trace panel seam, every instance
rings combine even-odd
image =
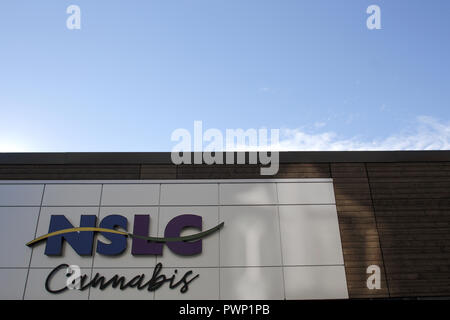
[[[35,229],[34,238],[36,238],[39,224],[40,216],[42,208],[43,201],[46,187],[46,184],[44,184],[43,187],[41,198],[40,206]],[[22,300],[25,300],[25,295],[28,283],[28,280],[31,267],[32,257],[33,255],[34,249],[33,247],[30,256],[29,264],[24,287],[22,298]]]
[[[276,208],[277,212],[279,234],[280,248],[281,266],[282,276],[283,286],[283,290],[284,300],[286,300],[286,284],[285,279],[284,264],[283,247],[282,243],[281,226],[281,221],[279,209],[279,202],[278,187],[278,183],[275,183],[277,202]]]
[[[104,185],[103,183],[101,186],[101,189],[99,203],[97,217],[97,223],[99,223],[102,202],[102,198]],[[94,267],[95,253],[96,252],[95,245],[92,249],[92,260],[90,274],[90,279],[92,279]],[[90,300],[91,286],[89,288],[87,301],[88,300]]]

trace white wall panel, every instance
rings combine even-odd
[[[161,195],[160,204],[163,205],[218,205],[218,184],[161,184]]]
[[[42,194],[44,186],[41,184],[28,184],[30,185],[23,184],[19,185],[9,184],[4,185],[0,185],[0,206],[40,206],[42,199]]]
[[[0,293],[0,300],[21,300],[23,296],[28,269],[0,269],[0,282],[1,286]]]
[[[284,275],[285,283],[286,299],[314,300],[315,299],[347,299],[348,297],[344,266],[308,266],[304,267],[284,267]]]
[[[336,207],[333,205],[299,205],[295,206],[280,206],[279,210],[281,231],[282,247],[282,251],[285,265],[329,265],[344,264],[343,259]]]
[[[36,226],[40,208],[38,207],[0,207],[0,267],[28,267],[31,254],[31,249],[24,244],[32,240],[35,238]]]
[[[159,202],[159,184],[107,184],[103,186],[102,197],[102,206],[134,206],[157,205]]]
[[[332,183],[277,183],[278,192],[278,196],[279,204],[334,204],[335,202],[334,192]]]
[[[220,235],[220,257],[221,266],[281,266],[281,260],[279,223],[276,206],[228,206],[220,208],[220,220],[225,223]]]
[[[224,183],[219,185],[220,191],[220,205],[252,205],[275,204],[277,203],[276,185],[273,183],[251,183],[253,184],[245,183],[234,183],[228,184]]]
[[[101,189],[101,185],[76,184],[72,184],[66,185],[57,184],[55,185],[46,185],[43,202],[43,206],[98,206],[100,202]]]
[[[248,268],[223,268],[220,270],[221,284],[220,291],[221,299],[228,300],[240,300],[244,299],[257,300],[263,300],[267,299],[274,300],[279,300],[284,299],[284,294],[282,268],[280,267],[252,267]]]

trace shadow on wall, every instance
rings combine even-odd
[[[364,163],[341,163],[337,164],[331,164],[331,175],[333,179],[336,201],[343,251],[349,296],[351,298],[372,298],[389,297],[388,285],[385,276],[384,266],[372,200],[371,193]],[[367,279],[370,275],[366,273],[367,267],[371,265],[378,265],[381,270],[381,289],[368,290],[367,286]]]
[[[232,281],[230,294],[238,299],[281,299],[285,298],[274,293],[274,286],[282,286],[282,276],[278,279],[267,279],[269,269],[278,269],[281,276],[281,261],[278,218],[276,206],[253,205],[247,206],[242,204],[253,204],[258,203],[257,199],[272,199],[273,195],[265,188],[260,188],[256,185],[251,185],[243,191],[237,192],[228,201],[241,205],[221,207],[220,214],[220,220],[225,222],[226,227],[221,232],[221,236],[223,245],[221,249],[221,265],[233,269],[226,272],[231,272],[235,275],[226,279]]]

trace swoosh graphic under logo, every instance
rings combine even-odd
[[[195,234],[187,236],[162,238],[158,237],[151,237],[136,235],[130,233],[119,231],[112,229],[92,227],[86,227],[70,228],[56,231],[39,237],[25,244],[30,247],[39,242],[53,236],[75,232],[87,232],[85,231],[93,232],[110,233],[122,235],[154,242],[158,242],[162,243],[169,242],[182,242],[191,241],[195,240],[200,239],[217,231],[223,227],[224,221],[218,225],[208,230]]]

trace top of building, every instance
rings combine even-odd
[[[0,164],[15,164],[19,165],[24,164],[97,164],[172,164],[171,159],[170,152],[69,152],[65,153],[0,153]],[[450,151],[443,151],[308,151],[280,152],[280,163],[307,163],[348,162],[439,162],[450,161]]]

